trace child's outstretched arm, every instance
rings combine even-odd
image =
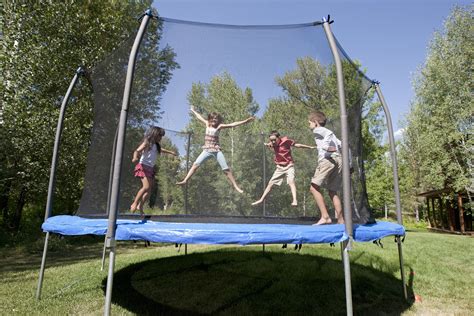
[[[206,119],[204,117],[203,118],[201,114],[196,111],[195,110],[193,106],[191,106],[190,110],[197,118],[199,120],[205,124],[207,124],[208,123]]]
[[[218,128],[220,129],[227,128],[236,127],[247,123],[254,120],[256,118],[252,116],[242,121],[239,121],[227,124],[220,124]]]
[[[296,143],[295,142],[294,147],[299,148],[311,149],[315,149],[318,147],[314,146],[311,146],[303,144]]]
[[[173,151],[168,150],[163,148],[161,148],[161,152],[163,153],[170,154],[170,155],[177,156],[177,153]]]
[[[145,147],[145,142],[142,142],[137,149],[133,152],[132,163],[136,163],[138,162],[141,155]]]

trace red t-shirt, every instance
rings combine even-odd
[[[276,164],[285,166],[291,164],[293,164],[293,159],[291,155],[291,148],[295,143],[295,141],[286,137],[281,137],[279,143],[274,145],[273,148],[275,152],[275,156],[274,161]]]

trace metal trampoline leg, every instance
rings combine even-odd
[[[48,245],[49,235],[51,233],[47,232],[46,234],[43,252],[41,265],[40,270],[39,278],[38,283],[36,294],[36,298],[38,301],[41,297],[41,293],[43,280],[44,275],[45,265],[46,258]]]
[[[348,316],[352,316],[353,314],[352,295],[351,276],[350,267],[349,250],[351,249],[351,239],[347,240],[342,243],[342,257],[344,268],[345,284],[346,306],[346,311]]]
[[[109,257],[108,275],[107,280],[106,294],[104,310],[104,314],[105,316],[109,316],[110,315],[111,307],[111,303],[113,287],[113,279],[114,273],[115,257],[116,247],[114,246],[110,248]]]
[[[101,264],[101,271],[103,271],[105,266],[106,249],[107,249],[106,245],[107,237],[105,237],[103,251],[102,259]]]
[[[402,245],[400,236],[396,236],[397,245],[398,245],[399,260],[401,276],[402,283],[403,289],[404,297],[407,301],[408,297],[406,285],[405,274],[404,269],[402,249]]]

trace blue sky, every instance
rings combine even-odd
[[[414,95],[412,87],[413,75],[425,60],[428,44],[436,30],[441,30],[445,19],[455,5],[468,5],[471,1],[453,0],[363,0],[356,1],[342,0],[177,0],[155,0],[154,5],[164,17],[201,22],[242,25],[291,24],[319,21],[329,13],[335,22],[331,25],[333,32],[351,58],[359,60],[366,69],[368,76],[381,82],[381,87],[391,112],[395,130],[400,129],[400,121],[409,110],[410,103]]]

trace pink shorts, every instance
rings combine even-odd
[[[138,163],[135,167],[134,172],[134,176],[136,177],[143,178],[145,177],[150,178],[154,178],[155,174],[155,172],[154,167],[149,166],[144,164]]]

